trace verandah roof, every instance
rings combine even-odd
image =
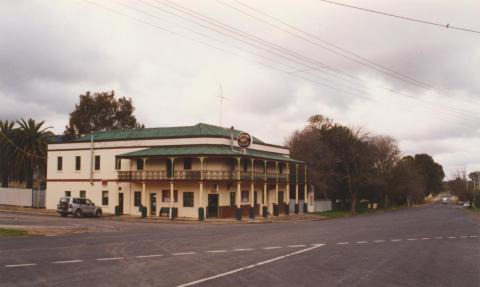
[[[172,156],[235,156],[259,158],[268,160],[289,162],[298,163],[304,163],[302,162],[283,155],[264,151],[247,149],[246,154],[236,150],[232,152],[230,146],[218,145],[190,145],[188,146],[175,146],[155,147],[119,155],[116,157],[121,158],[163,157]]]

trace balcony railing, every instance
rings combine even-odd
[[[177,170],[172,173],[165,170],[141,170],[139,171],[118,171],[118,177],[119,181],[139,181],[146,180],[144,181],[167,180],[202,180],[202,172],[199,170]],[[275,173],[269,172],[265,173],[261,171],[242,171],[216,170],[203,170],[203,180],[238,180],[240,175],[240,180],[244,181],[248,181],[252,179],[253,174],[253,181],[273,181],[286,182],[288,179],[288,173]]]

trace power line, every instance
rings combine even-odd
[[[144,20],[137,17],[132,16],[111,8],[92,2],[88,0],[83,1],[87,3],[101,8],[122,16],[129,18],[133,20],[141,23],[161,30],[188,40],[196,42],[221,51],[225,53],[231,54],[239,57],[245,60],[253,62],[257,64],[265,66],[270,69],[282,72],[291,76],[308,81],[321,86],[329,88],[348,94],[352,95],[352,93],[334,86],[321,82],[320,82],[294,74],[259,61],[253,60],[238,54],[232,52],[209,44],[209,43],[192,38],[173,31],[152,23]],[[361,94],[354,93],[359,97],[365,98],[369,100],[373,100],[372,99]],[[418,99],[408,95],[405,97],[418,101]],[[460,118],[460,117],[450,112],[450,116]],[[395,90],[389,89],[387,90],[391,92],[395,92]],[[468,121],[467,121],[467,124],[474,124]],[[467,118],[461,118],[461,119],[465,120]]]
[[[328,41],[324,40],[313,34],[292,25],[284,21],[265,12],[244,3],[238,0],[233,0],[238,4],[279,23],[293,30],[329,46],[335,48],[331,49],[326,47],[290,31],[262,19],[245,11],[219,0],[216,1],[231,8],[239,12],[271,26],[277,29],[285,32],[289,34],[340,56],[365,66],[368,66],[389,76],[423,88],[427,88],[432,90],[441,91],[438,88],[399,72],[357,54]],[[334,49],[340,50],[348,55],[339,52]]]
[[[448,29],[460,30],[462,31],[480,34],[480,31],[467,28],[458,27],[448,24],[450,23],[444,24],[442,24],[429,21],[402,16],[389,13],[371,9],[345,4],[343,3],[326,0],[318,0],[320,1],[349,8],[355,9],[363,11],[392,17],[400,19],[419,23],[431,25],[440,27]]]
[[[160,0],[153,0],[156,2],[169,8],[174,9],[195,18],[235,34],[260,44],[274,49],[300,60],[310,64],[303,64],[303,65],[317,71],[318,69],[309,65],[312,64],[316,66],[325,67],[329,70],[339,74],[344,74],[355,81],[363,82],[363,80],[355,76],[338,69],[325,64],[316,60],[297,53],[289,49],[287,49],[273,43],[257,37],[249,33],[240,30],[204,15],[193,10],[167,0],[162,1]],[[162,8],[142,0],[139,1],[157,9],[178,17],[187,21],[194,23],[211,30],[218,32],[218,30],[184,17]],[[380,88],[389,92],[418,100],[414,97],[384,86],[376,85]],[[464,111],[453,108],[452,107],[450,113],[456,113],[462,116],[466,116],[472,119],[478,120],[478,116],[467,115]],[[342,80],[362,86],[364,85],[345,78],[338,78]],[[429,103],[434,106],[439,104],[436,103]],[[298,63],[302,64],[302,62],[295,61]],[[225,32],[221,32],[220,33],[225,34]]]

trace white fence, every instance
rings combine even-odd
[[[16,188],[0,188],[0,205],[8,205],[28,207],[36,207],[41,208],[45,207],[45,190],[20,189]]]
[[[332,202],[329,200],[316,200],[308,204],[308,211],[311,212],[316,212],[331,211],[332,209]]]

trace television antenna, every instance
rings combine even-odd
[[[219,109],[220,107],[219,114],[219,126],[222,126],[223,108],[223,100],[229,98],[224,97],[223,94],[223,88],[221,84],[219,86],[219,95],[217,96],[219,99]]]

